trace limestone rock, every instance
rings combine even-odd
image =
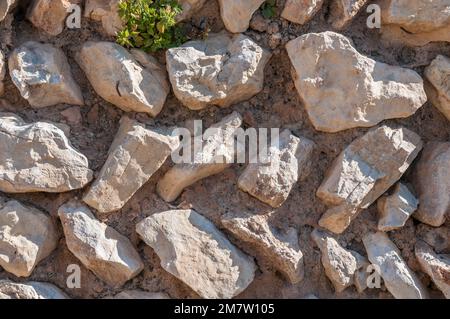
[[[237,248],[208,220],[193,210],[174,210],[154,214],[137,224],[136,230],[145,243],[153,248],[161,260],[161,266],[167,271],[182,281],[204,298],[231,298],[242,292],[252,282],[256,268],[252,258],[246,255]]]
[[[171,137],[146,128],[144,125],[125,116],[121,120],[120,128],[110,148],[107,160],[104,165],[97,178],[83,198],[83,201],[101,213],[107,213],[121,209],[128,201],[150,178],[164,163],[169,155],[178,147],[178,138]]]
[[[89,18],[95,21],[101,22],[104,31],[106,35],[111,36],[116,36],[117,32],[121,31],[123,27],[123,23],[119,15],[118,10],[118,5],[121,0],[86,0],[84,15],[87,18]]]
[[[102,98],[127,112],[143,112],[155,117],[162,109],[169,91],[169,86],[166,79],[166,75],[162,71],[159,65],[149,55],[129,52],[121,46],[112,42],[86,42],[77,56],[77,62],[84,71],[89,81],[95,90]]]
[[[188,42],[181,46],[167,50],[166,55],[168,74],[176,97],[187,107],[193,110],[203,109],[210,105],[216,105],[222,107],[228,107],[233,104],[249,99],[260,92],[263,88],[264,76],[264,69],[271,55],[251,39],[241,34],[237,35],[231,35],[223,33],[209,35],[207,40],[203,41],[198,40]]]
[[[305,178],[309,173],[310,163],[315,143],[303,137],[299,138],[291,134],[290,130],[284,130],[279,137],[279,145],[271,146],[268,151],[267,163],[262,163],[259,161],[253,161],[259,163],[250,163],[239,178],[238,183],[239,188],[275,208],[281,206],[287,198],[291,190],[297,181]]]
[[[4,20],[7,14],[11,12],[12,9],[16,6],[18,1],[16,0],[4,0],[0,1],[0,22]]]
[[[73,78],[71,72],[69,64],[62,50],[51,45],[32,41],[29,41],[14,50],[9,58],[9,70],[11,78],[23,97],[28,100],[29,104],[33,107],[40,108],[63,103],[75,105],[84,105],[84,100],[80,88]]]
[[[328,31],[321,33],[312,33],[301,36],[289,42],[286,46],[293,68],[293,75],[298,93],[303,101],[309,117],[314,127],[318,130],[326,132],[336,132],[357,127],[371,127],[382,121],[387,119],[408,117],[415,113],[427,100],[423,85],[423,80],[417,73],[411,70],[378,62],[357,52],[349,38],[337,33]]]
[[[450,42],[450,4],[448,0],[386,0],[381,2],[382,7],[382,11],[381,15],[382,23],[381,33],[383,38],[390,42],[399,43],[411,46],[421,46],[434,41],[445,41]]]
[[[235,151],[234,138],[235,134],[242,124],[242,116],[235,111],[221,121],[209,127],[215,131],[203,141],[202,149],[195,153],[194,147],[191,148],[194,153],[193,160],[186,163],[179,163],[172,167],[160,180],[157,185],[157,192],[165,201],[170,202],[174,201],[182,192],[187,187],[204,178],[220,173],[230,166],[234,159]]]
[[[233,33],[241,33],[246,31],[249,27],[249,23],[254,13],[266,0],[248,0],[244,1],[240,0],[219,0],[220,10],[221,16],[225,26],[227,30]]]
[[[450,228],[444,225],[440,227],[434,227],[424,224],[420,223],[416,228],[416,237],[422,240],[432,247],[438,253],[445,253],[450,254]]]
[[[450,300],[450,255],[439,255],[434,252],[432,248],[423,241],[419,241],[415,247],[415,255],[423,271],[429,275],[435,284],[443,293],[446,298]]]
[[[68,296],[61,290],[57,287],[51,284],[47,283],[31,281],[26,283],[15,283],[11,281],[7,280],[0,280],[0,299],[68,299]]]
[[[413,217],[424,223],[437,227],[443,224],[450,211],[450,142],[433,142],[426,145],[416,167],[414,185],[417,192],[420,204],[417,210],[413,215]]]
[[[225,228],[233,234],[237,238],[252,245],[258,252],[268,263],[273,264],[274,268],[283,273],[292,284],[300,282],[304,276],[304,267],[303,254],[300,249],[297,230],[293,228],[289,228],[283,231],[278,230],[269,223],[270,214],[262,215],[252,215],[245,213],[230,213],[222,217],[221,222]]]
[[[368,255],[369,261],[373,264],[379,267],[380,274],[388,291],[397,299],[423,299],[427,298],[428,294],[424,286],[417,277],[414,272],[411,271],[403,259],[399,250],[384,232],[378,232],[376,233],[369,233],[364,236],[363,241],[365,247]]]
[[[5,77],[6,73],[6,66],[4,53],[0,50],[0,95],[1,97],[4,93],[4,86],[3,81]]]
[[[50,217],[38,209],[24,205],[14,200],[10,200],[0,197],[0,266],[17,277],[26,277],[30,276],[36,265],[50,254],[56,247],[58,243],[58,232]]]
[[[181,6],[182,7],[182,11],[177,17],[177,21],[183,21],[188,19],[192,17],[197,11],[201,9],[206,2],[206,0],[178,0],[178,2]]]
[[[336,292],[340,293],[350,286],[356,284],[356,278],[359,274],[360,271],[363,272],[367,269],[363,269],[368,265],[367,259],[354,251],[348,250],[339,245],[339,244],[333,237],[322,231],[316,229],[312,232],[311,236],[313,240],[319,248],[321,252],[321,260],[326,274],[335,288]]]
[[[11,193],[42,192],[59,193],[81,188],[91,181],[93,173],[88,167],[88,159],[72,147],[67,137],[69,129],[66,125],[38,122],[30,124],[25,123],[20,117],[10,113],[0,113],[0,191]]]
[[[371,130],[351,143],[333,162],[317,192],[317,196],[329,206],[331,206],[319,221],[319,225],[335,233],[342,233],[361,210],[367,208],[400,179],[422,148],[422,141],[417,134],[405,128],[394,129],[386,126],[382,126]]]
[[[419,203],[417,199],[403,183],[398,183],[392,195],[382,197],[377,201],[377,205],[380,216],[378,224],[378,230],[383,231],[391,231],[403,227],[408,219],[417,208]]]
[[[112,297],[107,297],[104,299],[141,299],[139,300],[148,299],[170,299],[170,298],[166,293],[158,292],[150,292],[139,290],[124,290]]]
[[[341,30],[348,26],[348,25],[358,13],[367,2],[368,4],[368,0],[333,0],[330,7],[330,16],[329,21],[335,29]]]
[[[34,26],[40,29],[53,36],[60,34],[64,29],[67,17],[69,13],[69,9],[72,3],[76,3],[79,1],[73,0],[34,0],[29,8],[27,15],[28,18]]]
[[[450,58],[440,55],[439,54],[425,70],[425,76],[428,81],[425,86],[426,91],[429,98],[435,107],[450,121]]]
[[[309,21],[322,7],[324,0],[287,0],[285,4],[284,10],[282,12],[281,16],[285,19],[295,23],[303,25]]]
[[[98,277],[111,286],[119,287],[140,273],[144,266],[142,261],[138,253],[129,240],[111,227],[97,220],[87,207],[74,201],[65,204],[59,208],[58,214],[62,224],[68,249],[82,262],[85,267],[89,269]]]

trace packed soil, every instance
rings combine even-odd
[[[354,287],[350,287],[340,294],[336,294],[321,265],[320,252],[309,237],[326,208],[315,193],[332,161],[354,139],[364,134],[368,129],[353,129],[334,134],[318,132],[312,126],[296,91],[291,75],[291,66],[283,44],[289,40],[306,33],[333,30],[327,22],[329,1],[325,1],[323,9],[305,27],[290,23],[278,17],[285,0],[277,0],[278,10],[276,17],[271,19],[271,27],[277,25],[283,37],[282,43],[272,51],[273,55],[265,70],[265,82],[263,91],[251,99],[224,109],[212,106],[202,111],[191,111],[182,105],[171,93],[161,114],[154,119],[144,114],[125,113],[130,117],[152,126],[186,126],[193,120],[201,119],[205,128],[235,110],[243,115],[246,127],[290,129],[295,135],[307,137],[318,145],[309,178],[295,186],[285,204],[275,212],[272,222],[279,228],[293,227],[297,229],[305,263],[305,279],[297,284],[291,284],[272,268],[269,261],[259,258],[252,247],[228,235],[231,241],[250,255],[255,256],[258,267],[254,282],[237,298],[304,298],[313,295],[319,298],[393,298],[385,288],[369,289],[359,295]],[[135,232],[136,223],[157,212],[179,208],[192,208],[211,220],[221,229],[220,216],[231,211],[261,214],[274,210],[238,189],[236,181],[246,165],[236,164],[220,174],[200,181],[185,190],[176,202],[168,204],[155,193],[156,182],[173,165],[169,160],[121,210],[102,217],[103,221],[128,237],[137,248],[145,263],[145,270],[118,290],[108,286],[82,265],[68,249],[62,235],[57,249],[37,266],[30,278],[18,278],[0,269],[0,279],[8,278],[15,281],[35,280],[53,283],[75,298],[101,298],[128,289],[140,289],[167,293],[173,298],[199,298],[195,292],[161,268],[158,256],[140,240]],[[80,123],[68,122],[61,112],[73,106],[64,104],[40,109],[31,108],[26,100],[22,98],[8,75],[5,81],[5,94],[0,100],[0,112],[15,112],[29,122],[44,121],[67,123],[71,128],[70,140],[75,147],[88,157],[91,168],[98,174],[107,156],[108,150],[124,112],[100,98],[94,91],[74,59],[76,53],[84,42],[90,40],[115,40],[101,35],[101,26],[84,18],[81,29],[67,30],[55,37],[48,36],[33,27],[25,18],[24,10],[18,9],[13,21],[7,20],[0,25],[0,47],[7,55],[16,47],[29,40],[47,42],[63,49],[69,60],[74,77],[82,89],[86,105],[80,108],[82,119]],[[352,39],[360,52],[381,62],[411,68],[420,73],[439,54],[450,56],[450,44],[434,43],[416,48],[390,45],[381,41],[379,30],[366,28],[367,15],[364,9],[343,34]],[[395,127],[401,125],[419,134],[425,142],[450,140],[450,126],[447,120],[428,102],[414,115],[406,119],[385,121],[381,123]],[[414,243],[433,229],[410,219],[401,230],[390,232],[390,237],[398,247],[411,269],[416,272],[435,298],[443,297],[428,277],[420,271],[413,252]],[[341,245],[366,255],[361,239],[366,232],[375,231],[378,218],[376,207],[373,205],[358,216],[345,233],[336,237]],[[71,198],[81,197],[85,189],[61,194],[21,194],[8,196],[43,209],[57,221],[57,208]],[[208,26],[214,33],[224,29],[217,2],[210,0],[205,6],[185,27],[191,35],[201,34]],[[68,264],[79,264],[82,270],[80,289],[69,289],[66,285]],[[245,34],[268,49],[270,34],[249,29]],[[401,180],[408,184],[414,168],[413,164]],[[164,52],[154,55],[164,64]],[[449,220],[443,227],[450,227]]]

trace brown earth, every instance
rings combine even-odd
[[[354,129],[334,134],[322,133],[314,130],[300,101],[290,74],[290,63],[283,45],[287,41],[305,33],[332,30],[327,21],[329,0],[324,7],[311,22],[302,27],[278,18],[281,10],[271,22],[278,25],[284,42],[273,51],[274,55],[266,68],[264,90],[250,100],[225,109],[211,107],[203,111],[188,111],[171,93],[161,114],[155,120],[143,114],[131,113],[126,114],[148,125],[182,126],[191,119],[202,119],[205,127],[235,110],[243,114],[247,126],[289,128],[294,134],[312,139],[318,146],[311,174],[307,180],[296,186],[283,206],[277,210],[273,223],[282,228],[289,226],[297,228],[300,235],[300,242],[305,258],[305,278],[301,283],[292,285],[262,260],[257,258],[259,269],[253,282],[238,298],[302,298],[311,294],[321,298],[393,298],[385,289],[368,289],[360,295],[353,286],[336,295],[321,266],[319,249],[313,245],[310,234],[326,207],[314,195],[333,159],[354,139],[364,134],[368,129]],[[245,165],[235,165],[219,175],[205,179],[188,188],[173,205],[166,204],[155,192],[155,183],[171,165],[169,161],[127,204],[123,209],[107,216],[104,221],[132,240],[144,260],[146,270],[119,289],[112,289],[85,268],[68,250],[63,236],[57,249],[36,267],[31,277],[26,279],[53,283],[75,298],[100,298],[127,289],[141,289],[167,292],[172,298],[199,298],[190,288],[163,270],[155,253],[139,240],[135,232],[135,224],[147,216],[163,210],[191,207],[210,219],[220,228],[220,216],[230,211],[244,211],[256,214],[274,210],[237,189],[237,179]],[[83,42],[90,40],[109,40],[100,33],[100,26],[84,18],[81,30],[66,30],[57,37],[50,37],[38,31],[25,19],[23,10],[18,9],[13,22],[4,20],[0,27],[0,44],[6,55],[25,41],[34,40],[52,43],[66,52],[75,78],[82,88],[86,105],[80,108],[82,119],[80,124],[67,122],[61,112],[72,106],[63,105],[33,110],[21,96],[8,77],[5,81],[5,94],[0,100],[0,111],[16,112],[28,122],[40,120],[68,123],[71,128],[70,141],[89,159],[90,167],[98,173],[105,160],[120,119],[124,112],[103,100],[94,91],[73,58]],[[439,54],[450,56],[450,43],[432,43],[423,47],[394,47],[380,41],[379,30],[366,28],[366,15],[364,8],[343,34],[352,39],[360,52],[382,62],[411,68],[420,73]],[[418,133],[426,141],[450,141],[450,127],[448,121],[428,102],[414,115],[407,119],[386,121],[380,124],[402,125]],[[410,219],[403,228],[390,234],[410,267],[417,272],[436,299],[443,297],[428,277],[420,272],[413,253],[414,243],[430,228]],[[365,210],[338,239],[342,245],[366,255],[361,239],[367,231],[376,229],[377,215],[376,208],[374,204]],[[60,194],[27,194],[10,196],[46,210],[56,219],[58,207],[70,198],[82,196],[83,190]],[[197,33],[208,24],[212,33],[223,29],[216,0],[210,0],[186,27],[192,34]],[[82,271],[81,289],[66,289],[67,268],[68,264],[80,264]],[[268,48],[269,34],[249,30],[246,34]],[[236,245],[251,255],[255,255],[252,248],[230,237]],[[0,279],[9,278],[15,281],[25,281],[0,269]],[[408,184],[414,164],[402,180]],[[278,9],[284,7],[284,0],[277,0]],[[164,63],[164,53],[156,55]],[[448,219],[444,227],[450,226]]]

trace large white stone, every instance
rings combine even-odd
[[[99,175],[83,198],[83,201],[101,213],[107,213],[121,209],[128,201],[151,177],[164,163],[169,155],[177,148],[179,143],[178,138],[172,137],[147,128],[142,124],[125,116],[121,120],[119,129],[109,151],[108,157]]]
[[[254,13],[266,0],[244,0],[246,1],[238,0],[218,0],[220,6],[220,10],[221,16],[227,30],[233,33],[240,33],[244,32],[249,28],[249,24],[252,17]]]
[[[38,282],[32,281],[24,283],[17,283],[7,280],[0,280],[0,299],[68,299],[68,296],[61,290],[57,287],[51,284],[42,282]]]
[[[263,89],[264,79],[264,68],[269,59],[271,54],[245,35],[231,35],[224,33],[210,34],[205,41],[198,40],[188,42],[179,47],[170,49],[166,51],[167,68],[170,80],[175,95],[183,105],[194,110],[204,109],[209,105],[216,105],[222,107],[228,107],[234,104],[251,98]]]
[[[425,70],[424,74],[427,80],[425,87],[428,97],[436,108],[450,121],[450,58],[442,55],[438,55]]]
[[[317,196],[330,207],[319,221],[319,225],[335,233],[342,233],[361,210],[367,208],[400,179],[422,148],[422,141],[417,134],[405,128],[392,129],[386,126],[381,126],[356,139],[336,158],[326,174],[325,178],[317,191]]]
[[[208,220],[193,210],[174,210],[154,214],[138,223],[136,227],[137,232],[147,245],[152,247],[160,259],[162,268],[182,281],[189,286],[203,298],[231,298],[242,292],[252,282],[256,268],[252,258],[246,255],[237,248]]]
[[[105,100],[127,112],[140,112],[147,113],[154,117],[160,113],[164,105],[167,96],[169,92],[169,87],[165,73],[154,58],[138,50],[133,50],[131,53],[121,46],[112,42],[88,42],[84,43],[76,58],[78,63],[85,73],[94,90]]]
[[[27,100],[32,107],[40,108],[51,106],[62,103],[76,105],[84,105],[84,100],[80,88],[73,78],[68,61],[62,50],[51,45],[32,41],[23,44],[14,50],[10,56],[8,64],[11,78],[23,97]]]
[[[81,261],[84,266],[90,270],[98,277],[111,286],[120,287],[127,281],[138,275],[144,267],[143,263],[138,253],[129,240],[111,227],[97,220],[91,212],[88,207],[75,201],[71,201],[61,206],[57,212],[62,224],[68,249]]]
[[[66,25],[66,19],[71,11],[70,9],[72,4],[79,4],[80,0],[33,0],[33,1],[27,13],[27,17],[31,22],[34,26],[40,29],[53,36],[60,34],[64,29]]]
[[[81,188],[91,181],[93,174],[88,167],[88,161],[86,157],[72,147],[67,137],[69,129],[66,125],[41,122],[27,124],[19,117],[11,113],[0,113],[0,191],[11,193],[42,192],[63,192]]]
[[[328,31],[321,33],[311,33],[303,35],[289,42],[286,46],[293,68],[293,76],[297,90],[304,104],[310,120],[316,129],[325,132],[336,132],[357,127],[371,127],[384,120],[388,119],[409,117],[415,113],[427,100],[423,85],[423,81],[419,74],[409,69],[388,65],[374,60],[361,54],[355,49],[351,40],[340,34]]]

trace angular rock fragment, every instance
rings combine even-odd
[[[438,228],[427,225],[422,223],[416,226],[416,237],[422,240],[432,247],[438,253],[445,253],[450,254],[450,229],[444,225]]]
[[[10,13],[13,8],[17,5],[18,1],[16,0],[4,0],[0,1],[0,22],[4,20],[8,13]]]
[[[179,47],[167,50],[166,55],[168,74],[176,97],[187,107],[193,110],[203,109],[210,105],[216,105],[222,107],[228,107],[233,104],[249,99],[258,93],[263,89],[264,75],[264,68],[269,59],[271,54],[261,47],[251,39],[241,34],[237,35],[231,35],[224,33],[210,34],[206,41],[190,41]]]
[[[158,292],[150,292],[139,290],[125,290],[113,296],[104,298],[105,299],[141,299],[139,300],[148,299],[170,299],[170,298],[166,293]]]
[[[331,236],[325,232],[315,229],[311,235],[312,238],[321,251],[322,255],[321,260],[327,276],[330,280],[335,288],[336,292],[340,293],[350,286],[355,285],[361,272],[365,272],[368,262],[366,258],[354,251],[345,249]]]
[[[161,260],[161,267],[188,285],[203,298],[231,298],[242,292],[252,282],[256,268],[252,258],[246,255],[237,248],[208,220],[193,210],[174,210],[154,214],[137,224],[136,230],[145,243],[153,248]]]
[[[157,192],[165,201],[170,202],[174,201],[182,192],[187,187],[204,178],[220,173],[230,166],[234,159],[235,151],[235,144],[234,142],[235,134],[242,124],[242,116],[236,112],[232,113],[221,121],[211,126],[210,129],[212,133],[203,141],[202,149],[196,152],[195,147],[192,147],[193,155],[192,162],[186,163],[179,163],[172,167],[160,180],[157,185]]]
[[[144,265],[138,253],[129,240],[111,227],[97,220],[88,208],[88,206],[72,201],[61,206],[57,212],[62,224],[68,249],[82,262],[84,266],[90,270],[98,277],[110,285],[115,287],[119,287],[140,273]]]
[[[131,53],[121,46],[115,43],[109,42],[86,42],[77,56],[77,62],[83,70],[94,89],[102,98],[127,112],[143,112],[155,117],[162,109],[169,91],[169,86],[166,79],[166,76],[156,61],[148,55],[134,51]]]
[[[32,107],[41,108],[63,103],[75,105],[84,105],[84,100],[80,88],[73,78],[68,61],[62,50],[51,45],[32,41],[29,41],[14,50],[9,58],[9,70],[11,78],[13,82],[19,90],[23,98],[27,100]]]
[[[0,280],[0,299],[68,299],[68,296],[61,290],[57,287],[53,285],[48,283],[31,281],[26,283],[17,283],[7,280]]]
[[[335,29],[341,30],[348,26],[348,25],[358,13],[367,2],[368,4],[368,0],[333,0],[330,7],[330,16],[329,21]]]
[[[0,113],[0,191],[11,193],[42,192],[59,193],[81,188],[91,181],[93,173],[88,167],[88,159],[72,147],[67,137],[69,129],[66,125],[41,122],[27,124],[20,117],[10,113]]]
[[[86,0],[84,15],[87,18],[89,18],[95,21],[101,22],[104,31],[106,35],[111,36],[115,36],[123,27],[123,23],[119,15],[118,6],[120,0]]]
[[[43,212],[35,208],[24,205],[14,200],[8,200],[0,196],[0,266],[7,271],[18,277],[26,277],[30,276],[36,265],[50,254],[56,247],[58,243],[58,232],[50,217]]]
[[[309,173],[310,163],[315,143],[303,137],[299,138],[291,134],[290,130],[284,130],[279,137],[279,145],[271,146],[268,151],[268,163],[250,163],[239,178],[238,183],[239,188],[273,207],[280,207],[288,197],[291,190],[298,180],[303,180]]]
[[[287,0],[285,4],[284,10],[282,12],[281,16],[285,19],[295,23],[303,25],[309,21],[322,7],[324,0]]]
[[[244,1],[238,0],[219,0],[220,10],[221,16],[225,26],[227,30],[233,33],[241,33],[246,31],[249,27],[249,23],[254,13],[266,0],[248,0]]]
[[[304,276],[304,267],[303,254],[300,249],[297,230],[293,228],[289,228],[283,231],[278,230],[269,223],[270,214],[264,215],[252,215],[245,213],[231,213],[222,217],[221,222],[225,228],[233,234],[238,239],[248,243],[257,250],[257,251],[268,263],[273,264],[274,268],[283,273],[292,284],[300,282]]]
[[[28,10],[27,17],[35,27],[41,29],[50,35],[55,36],[59,34],[64,30],[66,19],[69,14],[70,9],[71,5],[79,2],[79,0],[34,0]]]
[[[206,0],[178,0],[178,2],[181,6],[182,8],[182,12],[176,17],[177,21],[183,21],[188,19],[192,17],[197,11],[201,9],[206,2]]]
[[[417,241],[415,248],[415,255],[422,269],[425,273],[429,275],[435,284],[442,292],[447,299],[450,299],[450,255],[437,255],[434,251],[429,245],[422,241]]]
[[[142,124],[127,117],[123,117],[117,134],[110,148],[107,160],[104,165],[97,178],[83,198],[83,201],[101,213],[107,213],[121,209],[128,201],[150,178],[164,163],[169,155],[177,148],[179,143],[178,139],[170,136],[161,134],[155,131],[148,129]]]
[[[293,68],[293,75],[298,93],[303,101],[310,120],[316,129],[325,132],[336,132],[357,127],[371,127],[386,119],[409,117],[417,111],[427,100],[423,85],[423,80],[417,73],[411,70],[378,62],[357,52],[350,39],[340,34],[328,31],[321,33],[312,33],[301,36],[289,42],[286,46]]]
[[[367,252],[369,261],[373,264],[379,267],[380,274],[388,291],[397,299],[424,299],[428,297],[426,289],[417,277],[414,272],[411,271],[403,259],[399,250],[384,232],[378,232],[376,233],[369,233],[364,236],[363,242]]]
[[[335,233],[342,233],[361,210],[367,208],[394,184],[398,181],[418,154],[422,147],[422,141],[417,134],[405,128],[394,129],[386,126],[381,126],[370,131],[352,142],[334,161],[325,178],[317,192],[317,196],[325,202],[330,207],[320,220],[319,225]]]
[[[441,226],[445,221],[450,211],[450,142],[433,142],[426,145],[416,167],[414,185],[417,192],[420,204],[417,210],[412,216],[418,220],[435,227]]]
[[[426,91],[429,98],[435,107],[450,121],[450,58],[440,55],[438,55],[425,70],[425,76],[428,81],[425,86]]]
[[[377,200],[377,204],[378,210],[380,214],[380,218],[378,222],[378,230],[383,231],[391,231],[403,227],[408,219],[417,208],[419,203],[417,199],[403,183],[398,183],[392,195],[388,196],[384,196]]]
[[[437,41],[445,41],[450,42],[450,4],[448,0],[388,0],[381,2],[382,10],[381,17],[383,26],[381,29],[382,35],[386,40],[413,46],[422,46],[430,42]]]
[[[4,86],[3,81],[5,77],[6,73],[6,66],[4,53],[0,50],[0,95],[1,97],[4,93]]]

